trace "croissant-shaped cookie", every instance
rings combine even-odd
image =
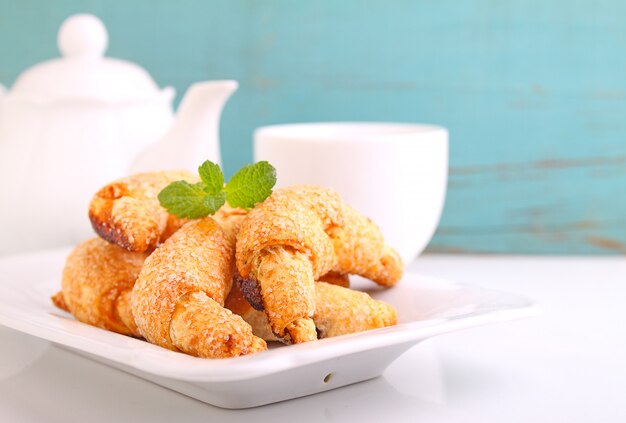
[[[312,318],[315,308],[314,295],[314,281],[322,275],[333,269],[336,263],[333,244],[326,231],[332,227],[343,224],[341,217],[342,204],[338,195],[331,190],[309,186],[296,186],[277,190],[263,202],[250,211],[244,220],[237,238],[236,256],[238,270],[242,277],[254,279],[259,284],[264,307],[273,332],[288,342],[298,343],[318,339]]]
[[[53,297],[53,302],[58,306],[72,313],[79,321],[122,334],[140,336],[131,311],[130,298],[133,287],[148,254],[143,253],[133,253],[98,238],[93,238],[78,245],[67,258],[62,277],[62,290]]]
[[[174,181],[185,180],[192,182],[197,181],[197,176],[185,171],[165,171],[139,174],[120,179],[109,184],[99,190],[92,199],[89,208],[89,217],[93,227],[97,234],[104,239],[130,251],[141,252],[152,250],[183,225],[187,221],[169,214],[165,209],[161,207],[157,197],[160,191]]]
[[[132,312],[140,332],[148,341],[169,349],[207,358],[224,358],[254,353],[266,349],[265,341],[253,335],[250,326],[238,316],[223,307],[224,302],[232,283],[234,264],[234,238],[230,236],[210,217],[187,223],[152,253],[143,266],[132,294]]]
[[[365,293],[322,282],[315,282],[315,311],[313,318],[318,336],[320,339],[369,330],[397,324],[397,312],[393,307],[383,302],[375,300]],[[252,307],[246,300],[240,288],[240,283],[234,283],[226,302],[226,307],[240,316],[251,325],[254,334],[267,341],[284,341],[274,335],[270,327],[266,314]]]
[[[384,245],[380,231],[375,224],[351,208],[344,205],[333,190],[312,186],[296,186],[276,190],[270,197],[250,211],[243,221],[238,237],[236,250],[237,268],[242,277],[253,279],[259,284],[264,307],[273,333],[288,342],[298,343],[317,339],[313,318],[315,311],[315,298],[314,281],[330,271],[360,274],[386,286],[391,286],[399,280],[403,271],[403,265],[396,252]]]

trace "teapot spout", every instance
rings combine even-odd
[[[203,161],[208,159],[220,165],[219,124],[222,110],[226,102],[238,87],[238,82],[231,80],[211,81],[192,84],[187,91],[179,107],[174,124],[166,134],[156,145],[149,147],[147,151],[143,152],[131,168],[131,173],[161,170],[195,170]]]

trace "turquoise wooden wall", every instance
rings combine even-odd
[[[110,30],[109,55],[130,59],[148,68],[160,85],[174,85],[181,94],[189,83],[202,79],[235,78],[242,86],[228,105],[223,117],[222,142],[227,174],[251,160],[251,131],[261,125],[296,121],[361,120],[428,122],[448,126],[451,136],[451,161],[449,193],[441,226],[430,246],[430,251],[525,253],[626,253],[626,1],[539,0],[339,1],[176,1],[154,0],[114,1],[97,0],[17,1],[0,0],[0,81],[9,86],[21,70],[41,60],[56,56],[55,36],[58,25],[68,14],[86,11],[99,15]]]

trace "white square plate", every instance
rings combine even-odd
[[[436,335],[485,324],[511,320],[536,314],[538,309],[529,301],[516,295],[458,284],[449,281],[408,273],[397,286],[388,290],[377,290],[371,282],[356,280],[352,287],[371,290],[372,296],[395,305],[399,314],[399,324],[391,327],[291,346],[279,346],[252,356],[218,360],[201,359],[161,348],[140,340],[110,332],[75,321],[72,316],[56,309],[49,299],[60,287],[60,275],[68,249],[9,257],[0,259],[0,324],[51,341],[80,354],[208,403],[227,408],[246,408],[313,394],[379,376],[389,364],[410,347],[423,340]]]

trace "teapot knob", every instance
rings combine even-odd
[[[61,26],[58,33],[57,41],[59,49],[64,57],[98,58],[102,57],[108,45],[108,34],[104,25],[100,19],[93,15],[89,14],[77,14],[71,16],[64,21]]]

